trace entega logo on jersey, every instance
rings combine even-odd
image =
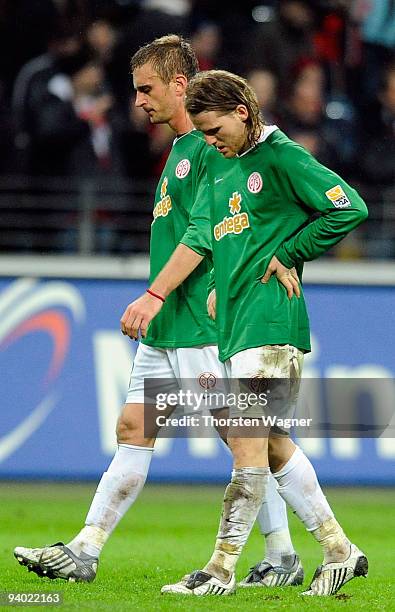
[[[344,191],[340,185],[336,185],[336,186],[332,188],[325,192],[325,194],[330,201],[332,202],[335,207],[340,208],[345,208],[351,206],[351,203]]]
[[[154,208],[153,215],[155,221],[157,217],[163,217],[167,216],[172,207],[171,197],[167,193],[168,178],[164,177],[161,187],[161,199]]]
[[[250,227],[249,218],[247,212],[241,212],[242,195],[238,192],[233,192],[232,196],[229,199],[229,209],[233,217],[229,217],[225,216],[223,220],[214,227],[214,236],[216,241],[218,241],[228,234],[239,234],[243,232],[243,230]]]

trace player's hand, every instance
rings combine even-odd
[[[163,306],[163,302],[157,298],[146,293],[130,304],[127,307],[121,319],[121,330],[123,334],[128,336],[133,339],[138,340],[140,333],[142,337],[146,336],[148,325],[159,312]]]
[[[300,282],[295,268],[289,269],[284,266],[275,256],[273,256],[264,275],[261,280],[262,283],[267,283],[272,275],[275,274],[279,282],[286,288],[288,297],[290,300],[294,294],[299,298],[300,296]]]
[[[216,316],[216,291],[214,288],[210,293],[207,300],[207,309],[209,316],[212,320],[215,320]]]

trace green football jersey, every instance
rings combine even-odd
[[[301,276],[304,261],[313,260],[334,245],[367,216],[366,206],[356,191],[336,174],[322,165],[300,146],[291,140],[275,126],[266,126],[259,144],[240,156],[230,159],[220,159],[214,150],[207,159],[209,194],[211,205],[211,225],[217,305],[216,310],[220,359],[224,361],[236,353],[245,349],[268,344],[290,344],[304,351],[310,351],[310,338],[309,323],[304,296],[288,298],[285,287],[273,275],[267,284],[262,284],[261,279],[274,254],[288,268],[295,266]],[[318,212],[322,215],[309,223],[313,212]]]
[[[212,267],[209,222],[208,214],[201,215],[200,207],[203,201],[199,194],[201,189],[207,189],[205,158],[207,147],[201,132],[193,131],[175,140],[158,184],[156,192],[151,231],[150,256],[150,282],[151,284],[170,258],[177,246],[182,243],[201,255],[207,256],[185,281],[168,296],[160,312],[149,325],[146,338],[141,341],[148,345],[163,348],[187,347],[217,343],[216,326],[208,316],[206,304],[209,273]]]

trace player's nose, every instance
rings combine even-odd
[[[138,107],[142,107],[146,102],[146,98],[143,93],[137,91],[136,93],[135,100],[135,106]]]

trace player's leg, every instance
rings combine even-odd
[[[126,404],[123,409],[118,426],[118,436],[122,431],[116,452],[107,470],[102,476],[95,493],[84,526],[78,534],[67,544],[59,543],[50,547],[33,549],[18,547],[13,551],[18,561],[39,575],[64,579],[91,582],[95,577],[100,553],[107,540],[121,519],[137,498],[144,485],[152,455],[154,439],[143,439],[144,404]],[[128,429],[124,426],[127,421]]]
[[[277,484],[274,478],[270,476],[267,488],[267,496],[259,512],[257,520],[262,534],[265,538],[265,558],[252,569],[241,586],[276,586],[280,584],[283,586],[299,584],[303,583],[303,571],[299,558],[295,552],[289,531],[286,504],[277,491]],[[183,378],[200,379],[199,374],[202,368],[206,375],[201,382],[214,385],[213,392],[223,390],[223,386],[218,379],[223,379],[226,375],[225,366],[218,360],[218,350],[216,346],[210,346],[202,349],[199,353],[200,358],[204,355],[203,359],[200,363],[196,353],[193,358],[192,352],[197,349],[180,349],[178,353],[182,353],[180,372]],[[229,408],[223,408],[221,402],[211,401],[210,406],[210,412],[220,423],[227,423],[229,416]],[[216,430],[226,444],[228,429],[227,425],[219,425]],[[282,466],[277,463],[277,458],[273,457],[277,469]],[[285,447],[282,451],[282,457],[285,457]],[[293,447],[289,451],[289,456],[293,453]],[[269,437],[269,453],[271,443]],[[255,367],[255,362],[251,367]],[[213,401],[216,396],[212,396]]]
[[[323,563],[318,569],[306,594],[319,595],[329,595],[334,594],[347,582],[356,576],[367,574],[367,559],[355,545],[350,542],[336,518],[319,484],[314,468],[309,460],[299,447],[293,445],[294,449],[290,458],[279,470],[273,473],[277,481],[280,494],[304,524],[306,528],[313,536],[321,546],[323,551]]]
[[[258,521],[261,532],[265,535],[265,556],[260,568],[261,582],[267,586],[294,586],[302,584],[304,576],[303,568],[293,545],[288,527],[287,506],[278,491],[278,486],[273,474],[283,463],[289,459],[292,453],[292,443],[287,435],[282,435],[278,440],[281,444],[281,455],[277,454],[278,448],[273,446],[272,428],[269,437],[269,464],[272,474],[267,499],[267,503],[262,505],[262,509],[258,515]]]
[[[280,584],[284,586],[299,584],[303,581],[303,571],[299,558],[294,549],[289,531],[286,504],[278,493],[276,481],[271,476],[268,483],[266,500],[263,504],[258,515],[258,521],[261,532],[265,539],[265,558],[251,569],[241,586],[276,586]],[[221,381],[226,377],[225,366],[218,360],[218,347],[213,345],[200,348],[186,348],[177,350],[180,378],[189,381],[199,381],[202,385],[206,384],[209,392],[213,393],[209,407],[211,414],[224,423],[229,415],[229,408],[222,408],[223,404],[214,400],[221,397],[221,392],[227,391]],[[222,439],[226,444],[227,434],[227,426],[218,426],[217,430]],[[255,368],[257,363],[253,355],[254,362],[248,367]]]
[[[102,476],[93,499],[85,521],[85,527],[66,545],[76,556],[85,553],[98,558],[105,543],[119,522],[137,498],[145,484],[152,456],[155,439],[154,431],[147,439],[144,434],[144,424],[147,407],[140,403],[128,403],[124,406],[118,421],[117,430],[117,450],[107,470]]]
[[[286,504],[278,492],[278,484],[271,474],[268,481],[266,499],[262,504],[257,517],[257,521],[261,533],[265,541],[265,551],[263,559],[251,567],[247,575],[238,585],[244,587],[261,587],[294,586],[302,584],[304,576],[303,568],[299,557],[295,551],[289,530]],[[227,421],[229,414],[229,409],[211,410],[212,415],[223,423]],[[216,427],[221,438],[226,443],[228,426],[223,425]],[[271,438],[269,438],[269,458],[270,468],[272,463],[271,452]],[[277,460],[285,462],[283,458],[276,457],[273,463],[278,466]],[[277,447],[273,450],[276,454]]]
[[[272,474],[269,481],[266,500],[262,505],[257,520],[261,532],[265,538],[265,557],[252,567],[247,575],[238,585],[244,587],[257,587],[296,586],[302,584],[304,577],[304,571],[299,557],[294,548],[289,530],[286,504],[278,492],[278,485]],[[248,352],[253,361],[248,365],[249,369],[245,373],[257,383],[260,378],[266,378],[289,377],[289,371],[288,354],[285,360],[281,347],[278,353],[273,346],[267,350],[263,347],[258,347]],[[275,426],[271,428],[268,447],[271,472],[280,469],[293,453],[294,446],[287,433]],[[276,445],[272,444],[273,435],[278,438]]]
[[[213,554],[202,570],[194,571],[176,584],[166,585],[162,588],[162,593],[176,593],[186,595],[202,595],[206,594],[229,595],[235,591],[235,567],[244,546],[251,530],[262,502],[265,498],[267,483],[270,475],[267,453],[268,443],[267,439],[268,431],[262,425],[258,435],[255,427],[250,433],[247,427],[231,426],[228,431],[227,443],[233,454],[233,468],[231,481],[225,491],[220,523]],[[232,360],[229,364],[229,375],[231,376]],[[237,373],[232,374],[237,378]]]
[[[235,566],[254,523],[258,512],[265,497],[270,474],[267,457],[267,439],[261,438],[232,436],[232,431],[229,432],[227,442],[233,456],[233,466],[232,479],[225,492],[222,514],[214,552],[204,570],[228,583],[234,573]]]
[[[117,438],[118,446],[113,459],[100,481],[93,499],[83,529],[66,545],[59,543],[50,547],[33,549],[21,547],[15,549],[14,554],[18,561],[39,575],[45,575],[51,578],[63,578],[68,580],[91,581],[95,578],[99,555],[105,543],[121,519],[137,498],[145,483],[151,459],[157,431],[152,425],[152,420],[147,421],[151,431],[145,431],[147,423],[146,413],[149,408],[144,406],[144,377],[157,377],[170,378],[172,374],[166,352],[140,345],[135,357],[128,396],[118,421],[117,430]]]
[[[272,472],[278,484],[279,493],[320,544],[324,555],[323,564],[316,572],[307,594],[326,595],[334,594],[347,582],[355,576],[367,574],[367,559],[360,550],[349,541],[335,517],[318,482],[314,468],[304,453],[292,441],[281,436],[273,435],[270,444],[271,454],[270,458]],[[279,362],[284,361],[282,375],[286,373],[286,363],[288,359],[289,367],[288,376],[291,380],[289,404],[296,403],[299,387],[296,383],[301,375],[303,358],[299,351],[292,346],[279,347]]]
[[[267,457],[267,441],[263,438],[252,438],[228,437],[228,444],[233,454],[234,464],[231,480],[225,491],[220,522],[213,554],[202,570],[194,571],[176,584],[166,585],[162,588],[162,593],[176,593],[184,595],[231,595],[236,589],[235,574],[235,567],[255,521],[260,507],[265,496],[265,492],[270,473]]]

